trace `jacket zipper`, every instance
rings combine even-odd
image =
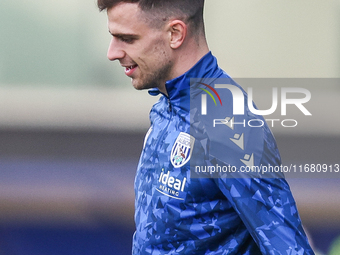
[[[168,101],[168,105],[167,109],[168,108],[167,110],[169,111],[169,117],[168,122],[163,131],[157,142],[157,144],[155,148],[158,149],[159,145],[161,141],[164,136],[165,132],[167,131],[171,121],[172,117],[172,107],[170,99],[168,97],[167,103]]]

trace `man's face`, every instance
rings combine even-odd
[[[168,43],[169,35],[165,28],[157,28],[151,27],[143,16],[144,14],[139,8],[137,4],[133,3],[120,3],[107,11],[108,17],[108,25],[109,31],[113,37],[110,44],[108,52],[108,57],[111,61],[115,60],[119,60],[121,65],[125,68],[125,74],[132,78],[132,83],[135,88],[139,90],[158,87],[163,88],[167,79],[171,79],[170,75],[172,67],[172,62],[170,56],[170,47]]]

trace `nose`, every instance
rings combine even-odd
[[[123,49],[119,48],[117,41],[117,39],[113,37],[111,40],[110,44],[108,49],[107,56],[110,61],[118,60],[123,58],[125,57],[125,53]]]

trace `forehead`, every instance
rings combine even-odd
[[[137,3],[128,3],[122,2],[107,10],[109,31],[114,34],[116,33],[123,34],[131,34],[139,32],[139,33],[149,28],[147,23],[146,18],[143,18],[145,14],[139,8]]]

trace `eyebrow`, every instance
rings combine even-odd
[[[111,33],[109,30],[109,32],[112,36],[120,38],[125,37],[137,39],[139,38],[139,36],[135,34],[131,34],[119,33]]]

